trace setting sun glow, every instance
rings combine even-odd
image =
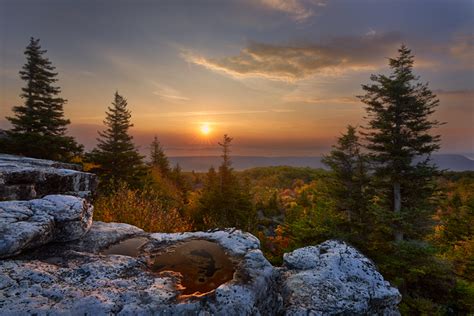
[[[211,131],[211,129],[208,123],[203,123],[200,127],[200,131],[202,135],[208,135]]]

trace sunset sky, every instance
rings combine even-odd
[[[49,58],[57,68],[62,94],[69,101],[65,106],[65,115],[73,121],[68,131],[89,149],[94,145],[98,130],[102,129],[102,120],[116,90],[128,100],[134,126],[132,132],[138,145],[144,151],[156,134],[170,156],[217,154],[216,142],[226,133],[234,137],[234,155],[294,156],[299,155],[315,156],[326,153],[347,124],[363,125],[364,107],[355,96],[362,94],[361,84],[369,82],[370,73],[387,73],[387,57],[396,56],[398,47],[404,42],[415,53],[415,71],[442,100],[435,118],[448,123],[440,128],[443,153],[474,153],[474,1],[450,0],[409,1],[357,0],[339,0],[139,1],[0,0],[0,128],[9,128],[5,116],[11,115],[11,107],[22,101],[18,96],[23,85],[18,73],[25,60],[23,52],[31,36],[40,38]]]

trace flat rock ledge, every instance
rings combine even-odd
[[[52,242],[64,242],[78,239],[84,235],[89,229],[92,223],[93,207],[84,199],[72,196],[60,195],[48,195],[41,199],[36,199],[28,201],[8,201],[0,202],[0,258],[10,257],[28,249],[36,248],[42,245]]]
[[[83,240],[94,240],[101,247],[78,241],[63,244],[58,248],[56,244],[47,245],[37,250],[13,259],[0,261],[0,315],[22,315],[34,313],[38,315],[235,315],[273,315],[280,310],[282,301],[277,290],[278,272],[265,258],[259,248],[259,240],[252,235],[236,230],[221,230],[213,232],[203,232],[176,234],[145,234],[141,230],[125,224],[95,222],[90,231],[84,236]],[[212,293],[203,297],[180,299],[180,274],[167,272],[158,273],[151,271],[146,264],[146,258],[152,249],[174,245],[190,240],[203,239],[218,243],[237,263],[233,279],[221,285]],[[105,255],[100,253],[106,248],[119,240],[138,236],[149,239],[138,257],[119,255]]]
[[[233,315],[399,315],[397,307],[401,297],[397,289],[390,286],[377,271],[373,263],[355,249],[340,241],[330,240],[318,246],[301,248],[285,255],[283,268],[275,268],[263,257],[258,239],[252,235],[235,229],[171,234],[160,233],[150,234],[128,224],[94,222],[89,232],[79,240],[63,243],[48,244],[10,259],[0,261],[0,315]],[[236,263],[233,279],[221,285],[212,293],[201,297],[180,298],[180,287],[181,275],[177,273],[152,271],[147,263],[150,254],[157,250],[168,249],[191,240],[206,240],[218,243]],[[146,243],[140,247],[139,255],[135,257],[103,253],[112,246],[138,237],[145,239]]]
[[[317,246],[304,247],[284,255],[284,264],[281,270],[282,286],[282,294],[284,301],[285,315],[399,315],[397,305],[401,300],[401,296],[398,290],[390,285],[377,270],[373,262],[349,245],[341,241],[329,240]]]
[[[52,194],[64,194],[82,197],[89,198],[97,186],[97,179],[94,174],[81,171],[81,167],[79,165],[63,163],[48,160],[36,159],[4,154],[0,154],[0,200],[28,200],[38,198]]]

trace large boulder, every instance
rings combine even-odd
[[[364,256],[358,251],[342,241],[330,240],[316,246],[304,247],[284,255],[284,264],[282,270],[282,292],[285,308],[285,315],[399,315],[397,306],[401,299],[399,291],[390,285],[377,270],[373,262]]]
[[[0,200],[28,200],[42,197],[46,195],[55,194],[64,194],[82,197],[89,197],[97,187],[97,179],[94,174],[81,171],[80,165],[62,163],[54,161],[30,158],[3,154],[0,154]]]
[[[265,258],[259,249],[259,242],[253,235],[236,230],[230,230],[176,234],[144,234],[141,230],[115,224],[100,223],[94,226],[84,239],[93,236],[93,240],[102,246],[96,247],[90,244],[74,242],[63,245],[59,252],[54,245],[46,245],[36,253],[30,253],[19,258],[0,261],[0,315],[18,314],[59,315],[67,314],[82,315],[272,315],[280,310],[281,302],[277,286],[277,271]],[[207,293],[183,296],[183,273],[173,271],[172,264],[169,271],[161,271],[154,269],[150,261],[161,254],[169,255],[174,249],[192,242],[216,243],[224,252],[233,265],[234,272],[228,281],[216,286],[214,290]],[[197,264],[210,277],[224,268],[214,261],[212,252],[207,253],[201,249],[196,249],[186,253],[178,253],[179,256],[187,255],[191,258],[189,265]],[[135,238],[143,238],[147,241],[138,246],[138,254],[134,256],[122,255],[109,249]],[[112,242],[122,238],[118,236],[132,237],[112,246]],[[208,274],[210,266],[213,270]],[[113,234],[113,229],[119,232]]]
[[[48,195],[41,199],[36,199],[28,201],[8,201],[0,202],[0,258],[16,255],[25,250],[35,248],[50,242],[64,242],[78,239],[86,233],[92,224],[92,219],[93,207],[84,199],[72,196],[60,195]]]

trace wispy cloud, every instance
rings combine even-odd
[[[466,96],[474,96],[474,89],[468,89],[454,90],[450,90],[438,89],[433,91],[439,95],[447,95]]]
[[[326,5],[326,1],[320,0],[257,0],[260,4],[269,9],[282,12],[287,14],[297,22],[302,22],[315,15],[315,7],[322,7]]]
[[[375,34],[371,34],[358,37],[346,37],[333,39],[326,44],[310,44],[280,45],[251,42],[241,50],[239,55],[219,58],[208,58],[189,51],[183,51],[181,55],[187,61],[204,67],[210,70],[226,74],[235,78],[243,78],[256,77],[289,82],[308,78],[317,74],[334,75],[349,70],[371,69],[386,62],[384,58],[393,54],[400,43],[400,37],[397,33]]]
[[[248,111],[198,111],[176,112],[170,112],[158,114],[158,116],[171,117],[183,117],[204,116],[214,116],[229,115],[248,114],[265,113],[269,111],[261,110],[250,110]]]
[[[268,110],[255,110],[233,111],[196,111],[174,112],[170,112],[157,114],[157,116],[164,117],[203,117],[218,116],[235,115],[258,114],[274,112],[277,113],[284,113],[295,112],[291,109],[270,109]]]
[[[270,111],[277,113],[288,113],[295,112],[295,110],[293,109],[273,109]]]
[[[473,33],[468,35],[459,35],[455,38],[454,43],[450,48],[450,52],[454,57],[463,62],[471,68],[474,68],[474,37]]]
[[[334,103],[347,104],[351,104],[360,103],[360,101],[355,97],[319,97],[321,98],[316,97],[301,95],[291,95],[291,94],[284,97],[283,100],[287,102],[309,103],[314,104],[327,104]]]
[[[178,90],[166,85],[160,84],[153,82],[154,89],[153,94],[162,98],[170,100],[179,101],[188,101],[191,99],[185,96],[179,91]]]
[[[79,74],[86,77],[95,77],[97,76],[95,72],[90,71],[86,70],[79,70],[78,73]]]

